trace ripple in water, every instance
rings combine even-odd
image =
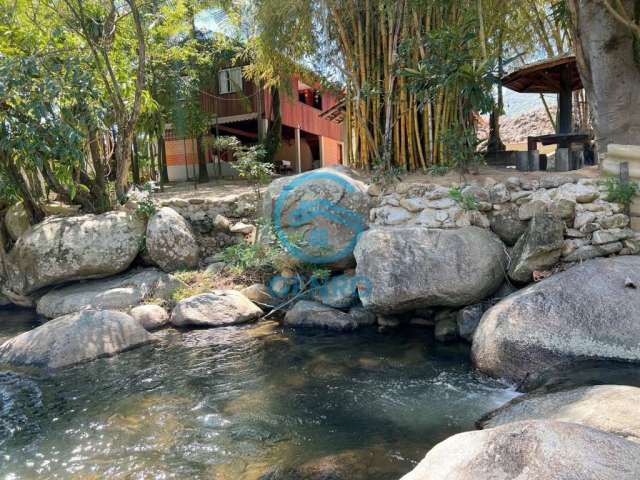
[[[0,426],[0,478],[177,478],[245,480],[284,480],[326,478],[357,480],[384,480],[398,478],[414,466],[431,446],[452,434],[470,429],[479,417],[517,395],[511,388],[471,372],[467,347],[439,345],[424,331],[411,331],[394,335],[381,335],[374,332],[344,335],[321,332],[295,332],[268,322],[251,326],[180,332],[172,330],[160,331],[161,342],[108,359],[102,359],[48,376],[30,376],[8,372],[0,374],[1,421]]]

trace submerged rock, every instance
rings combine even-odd
[[[575,480],[581,479],[614,480],[634,480],[640,477],[640,445],[611,434],[572,423],[548,421],[528,421],[513,423],[487,430],[467,432],[452,436],[434,447],[412,472],[404,476],[401,480]]]
[[[195,268],[198,264],[199,258],[199,247],[193,231],[183,216],[170,207],[162,207],[150,219],[147,227],[146,238],[146,250],[151,261],[165,271],[170,272],[178,270]]]
[[[585,360],[607,360],[640,361],[640,291],[628,284],[640,285],[640,257],[619,257],[588,261],[514,293],[485,313],[473,338],[472,359],[480,370],[493,376],[522,382],[529,374]]]
[[[263,314],[262,310],[239,292],[232,290],[219,290],[190,297],[178,302],[171,315],[171,323],[176,326],[191,326],[214,327],[233,325],[255,321]]]
[[[551,420],[576,423],[617,435],[632,441],[640,442],[640,388],[617,385],[600,385],[576,388],[571,390],[545,394],[535,394],[519,397],[485,416],[479,423],[480,428],[492,428],[509,423],[527,420]]]
[[[48,318],[53,318],[86,309],[103,309],[122,310],[138,305],[151,298],[169,299],[176,290],[186,285],[174,277],[156,269],[146,269],[131,272],[107,279],[93,280],[56,289],[45,294],[37,302],[37,309],[38,313]]]
[[[501,284],[505,276],[506,256],[504,245],[492,232],[476,227],[467,227],[454,230],[437,230],[413,226],[373,229],[362,234],[355,249],[358,277],[365,280],[366,291],[360,291],[360,297],[365,308],[384,314],[399,313],[432,306],[460,307],[478,302],[492,294]]]
[[[57,318],[7,341],[0,348],[0,362],[15,366],[23,366],[44,367],[53,369],[68,366],[111,355],[154,341],[154,337],[147,332],[141,325],[130,316],[124,313],[106,310],[85,310]]]
[[[28,230],[16,243],[7,258],[7,286],[16,293],[27,295],[45,287],[73,281],[111,276],[126,270],[137,256],[144,237],[145,227],[144,221],[138,216],[124,212],[111,212],[99,215],[86,215],[73,217],[48,219]]]
[[[351,316],[347,313],[341,311],[314,301],[301,300],[294,305],[286,314],[282,324],[295,327],[311,327],[324,328],[332,330],[346,331],[358,329],[359,324],[356,318]]]

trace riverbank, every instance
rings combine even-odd
[[[402,351],[402,370],[417,367],[415,377],[384,370],[394,381],[377,394],[401,403],[414,398],[413,382],[431,378],[437,403],[440,393],[486,382],[514,395],[501,380],[521,391],[552,392],[557,374],[575,371],[577,376],[595,364],[640,363],[638,324],[640,272],[640,241],[610,185],[594,179],[567,175],[518,176],[447,185],[420,181],[383,185],[367,183],[355,173],[339,167],[276,180],[261,192],[242,193],[217,199],[165,199],[158,203],[145,196],[133,198],[118,211],[96,216],[53,217],[21,234],[6,257],[2,289],[9,300],[36,308],[48,321],[11,338],[0,346],[0,362],[13,373],[36,367],[44,378],[62,378],[67,370],[105,365],[126,369],[124,359],[148,355],[163,364],[169,359],[176,367],[192,365],[181,357],[170,360],[173,348],[218,348],[243,365],[242,353],[234,350],[236,342],[273,342],[282,348],[306,338],[345,349],[357,357],[326,364],[316,358],[301,376],[324,379],[318,387],[339,396],[379,380],[376,372],[389,358],[370,351],[373,358],[360,355],[368,349],[358,339],[374,342],[383,353],[385,341]],[[569,435],[588,443],[591,433],[553,423],[558,421],[541,414],[516,435],[542,448],[556,435]],[[624,453],[601,478],[619,478],[619,467],[627,457],[630,472],[640,472],[634,446],[615,432],[602,431],[599,440]],[[489,450],[513,433],[511,423],[468,438]],[[296,471],[326,451],[310,445],[304,462],[254,478],[296,478]],[[462,363],[467,380],[459,387],[434,375],[451,360]],[[467,430],[494,407],[473,412],[474,420],[449,430],[439,423],[435,442],[425,441],[425,450],[452,434]],[[446,400],[441,410],[419,413],[407,425],[433,422],[433,416],[452,419],[461,415]],[[334,425],[321,404],[307,403],[304,411],[324,425]],[[219,379],[231,375],[201,357],[197,367]],[[307,364],[304,348],[281,360],[287,365]],[[464,471],[435,453],[424,459],[432,472],[434,462]],[[351,455],[328,463],[352,462],[352,444],[339,446]],[[431,479],[419,467],[410,478]],[[443,361],[426,374],[423,369],[436,360]],[[217,445],[212,432],[204,450]],[[603,380],[597,375],[583,381],[585,385]],[[296,381],[291,380],[289,394],[296,396]],[[223,448],[242,448],[242,439]],[[569,416],[563,421],[582,425],[579,419]],[[176,382],[174,372],[161,382]],[[551,462],[551,471],[567,467]],[[261,401],[281,403],[281,396]]]

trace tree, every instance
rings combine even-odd
[[[96,74],[100,80],[110,103],[109,108],[113,116],[115,135],[114,153],[116,164],[115,190],[119,199],[124,199],[127,191],[129,172],[131,165],[132,147],[137,123],[140,117],[145,86],[145,74],[146,52],[145,27],[137,0],[125,0],[121,3],[114,0],[104,2],[96,0],[48,0],[51,11],[60,15],[66,27],[75,32],[91,53]]]
[[[640,84],[640,66],[638,25],[640,21],[640,8],[636,0],[617,0],[613,2],[605,0],[569,0],[572,15],[576,54],[583,84],[586,90],[593,117],[597,143],[603,152],[608,144],[637,144],[640,137],[640,96],[637,89]]]

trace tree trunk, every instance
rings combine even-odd
[[[196,144],[198,163],[198,183],[207,183],[209,180],[206,158],[202,138],[203,140],[203,135],[201,134],[196,137]]]
[[[282,123],[281,108],[280,95],[278,87],[273,87],[270,89],[271,99],[271,109],[269,119],[270,120],[263,144],[266,151],[266,156],[265,160],[272,163],[275,159],[275,156],[281,146],[282,138]]]
[[[140,171],[139,154],[137,138],[134,135],[133,140],[133,156],[131,164],[132,166],[132,173],[133,183],[136,185],[140,185],[141,182],[140,177]]]
[[[158,134],[157,138],[158,146],[158,158],[160,174],[160,178],[161,184],[165,184],[169,182],[168,170],[167,163],[166,155],[165,140],[163,134]]]
[[[12,184],[18,188],[19,195],[23,202],[23,205],[32,225],[41,222],[45,217],[45,213],[37,198],[34,197],[26,180],[12,159],[7,156],[3,158],[6,173],[10,179]]]
[[[597,143],[600,151],[605,152],[608,144],[640,144],[640,96],[637,89],[640,84],[640,67],[634,60],[634,40],[631,30],[619,23],[598,0],[570,0],[569,4],[572,11],[575,31],[575,49],[582,80],[592,112]],[[634,0],[620,0],[628,12],[633,12]]]
[[[123,201],[125,199],[129,182],[129,172],[131,164],[131,155],[133,136],[133,132],[118,130],[116,137],[115,151],[116,167],[116,176],[115,185],[116,195],[119,201]]]

